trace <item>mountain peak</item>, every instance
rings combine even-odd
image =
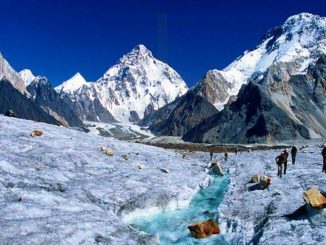
[[[24,69],[20,71],[19,74],[21,78],[22,78],[25,83],[25,86],[29,86],[27,85],[31,84],[31,82],[35,80],[36,77],[35,77],[30,69]]]
[[[146,47],[146,46],[142,44],[138,44],[132,51],[133,52],[137,52],[143,54],[147,54],[152,52]]]
[[[306,13],[305,12],[298,14],[290,16],[290,18],[289,16],[285,22],[285,24],[292,22],[297,22],[299,21],[303,22],[301,21],[307,22],[318,19],[319,19],[323,18],[318,15],[315,15],[310,13]]]
[[[309,65],[315,62],[320,56],[326,52],[326,18],[308,13],[301,13],[290,17],[285,21],[283,25],[274,28],[268,31],[258,46],[254,49],[246,52],[221,71],[215,71],[220,74],[214,79],[216,88],[218,86],[219,96],[223,90],[225,95],[222,100],[217,96],[212,96],[211,102],[216,105],[224,106],[232,95],[237,95],[242,85],[247,83],[251,80],[255,80],[263,75],[272,64],[285,63],[290,63],[293,65],[292,74],[305,74]],[[200,88],[205,89],[208,87],[199,83]]]
[[[145,61],[149,58],[155,59],[154,58],[151,51],[144,46],[143,44],[140,44],[135,47],[128,53],[123,56],[120,60],[120,64],[121,63],[132,65]]]
[[[88,84],[87,82],[82,75],[78,72],[69,79],[64,82],[60,85],[55,88],[56,92],[57,90],[58,92],[63,91],[67,93],[71,93],[77,90],[83,86]]]
[[[315,15],[308,13],[299,13],[301,14],[294,15],[289,17],[282,26],[284,30],[292,32],[297,32],[314,31],[319,28],[320,28],[324,29],[326,25],[326,18]]]
[[[5,78],[10,81],[11,84],[22,93],[26,93],[26,89],[25,84],[23,80],[17,72],[12,68],[8,62],[0,52],[0,80],[4,78]]]

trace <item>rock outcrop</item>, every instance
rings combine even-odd
[[[197,125],[203,120],[217,113],[218,111],[215,107],[204,98],[196,94],[194,91],[190,90],[183,96],[179,99],[172,103],[167,105],[151,115],[152,120],[151,125],[149,128],[153,133],[159,135],[182,136],[190,130]]]
[[[52,124],[60,124],[55,118],[51,116],[47,113],[31,99],[26,97],[19,91],[15,88],[13,86],[7,79],[2,79],[0,82],[0,113],[3,114],[9,110],[14,111],[15,117],[27,119],[29,120],[40,121]]]
[[[65,126],[75,127],[79,127],[84,126],[82,122],[75,111],[73,109],[73,104],[69,98],[65,97],[62,98],[54,89],[52,85],[48,81],[46,77],[37,76],[27,87],[27,89],[35,103],[45,110],[48,113],[59,121]]]
[[[316,62],[308,67],[306,74],[301,74],[293,75],[296,64],[292,62],[275,64],[267,70],[262,79],[258,79],[250,82],[241,89],[235,101],[228,104],[222,112],[204,121],[185,135],[184,140],[196,142],[217,143],[248,143],[265,142],[298,139],[306,139],[320,137],[326,137],[326,99],[325,95],[326,91],[326,56],[322,54]]]

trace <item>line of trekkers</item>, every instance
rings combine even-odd
[[[277,176],[282,177],[282,172],[285,176],[286,173],[288,160],[289,154],[287,150],[286,149],[282,151],[280,155],[275,158],[276,163],[278,167]],[[325,172],[326,174],[326,144],[324,144],[321,154],[323,158],[323,165],[322,172]],[[296,159],[297,151],[298,151],[296,147],[294,145],[291,149],[291,155],[292,163],[294,166]]]

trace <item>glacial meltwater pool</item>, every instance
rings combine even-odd
[[[219,219],[217,209],[228,187],[228,180],[227,176],[219,177],[215,175],[208,186],[202,189],[197,193],[195,195],[188,206],[183,209],[168,211],[164,211],[148,216],[136,216],[129,224],[139,231],[143,231],[149,234],[159,234],[161,244],[218,244],[220,245],[227,244],[222,235],[218,234],[204,239],[196,239],[192,237],[187,227],[192,224],[206,220],[210,218],[214,218],[218,222]]]

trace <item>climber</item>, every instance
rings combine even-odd
[[[287,163],[289,154],[287,150],[286,149],[283,151],[285,159],[284,164],[284,176],[286,173],[287,167]]]
[[[228,153],[226,151],[224,155],[224,160],[227,161],[228,157]]]
[[[322,172],[325,172],[326,174],[326,145],[325,143],[323,149],[321,153],[323,158],[323,165]]]
[[[291,154],[292,164],[296,164],[295,163],[296,158],[297,150],[296,146],[293,146],[291,150]]]
[[[210,155],[210,160],[212,160],[213,156],[213,152],[211,150]]]
[[[284,153],[283,151],[280,155],[275,158],[277,166],[278,166],[277,176],[281,178],[282,176],[282,166],[285,162],[285,158]]]

